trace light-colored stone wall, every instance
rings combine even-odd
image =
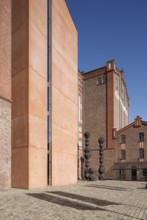
[[[11,187],[11,0],[7,0],[3,1],[1,0],[0,3],[0,190],[6,189],[10,187]]]
[[[83,111],[82,107],[83,109],[83,81],[82,76],[79,72],[78,77],[78,90],[79,88],[78,95],[78,179],[83,179],[84,177],[84,150],[83,152],[84,148],[84,144],[83,129],[82,131],[83,127],[83,117],[82,115]]]
[[[11,186],[11,103],[5,100],[0,98],[0,190],[10,188]]]
[[[122,77],[122,72],[119,72],[117,69],[117,72],[114,72],[114,128],[116,128],[118,130],[129,124],[129,99],[128,97],[126,85],[125,86],[124,81]]]
[[[78,134],[78,69],[77,65],[78,61],[77,52],[77,31],[74,24],[71,16],[69,12],[65,1],[61,0],[53,0],[52,3],[52,83],[51,81],[52,89],[52,157],[51,161],[52,165],[52,185],[57,185],[72,184],[77,182],[77,166]]]
[[[3,1],[1,0],[0,3],[0,96],[9,100],[11,100],[11,0],[7,0]]]

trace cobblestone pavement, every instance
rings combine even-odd
[[[29,190],[11,189],[7,191],[0,192],[0,220],[76,220],[74,219],[83,220],[108,220],[125,220],[123,219],[132,220],[147,220],[147,189],[144,188],[146,183],[144,182],[114,181],[110,181],[95,181],[91,182],[83,181],[79,181],[78,184],[60,187],[49,187],[45,189],[37,190]]]

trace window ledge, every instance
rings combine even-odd
[[[120,159],[121,162],[126,162],[126,160],[124,159]]]

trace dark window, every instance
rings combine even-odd
[[[120,169],[119,172],[119,176],[120,178],[124,178],[125,176],[125,169]]]
[[[140,142],[144,142],[144,133],[142,132],[140,133],[139,134],[139,140]]]
[[[139,150],[139,158],[142,158],[140,159],[144,158],[144,150],[145,149],[141,148]]]
[[[121,135],[120,139],[120,143],[123,143],[121,144],[126,143],[126,136],[125,135]]]
[[[147,168],[143,169],[143,176],[146,177],[147,177]]]
[[[121,160],[125,160],[126,158],[126,151],[125,150],[121,150]]]

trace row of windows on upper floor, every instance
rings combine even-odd
[[[100,85],[105,83],[106,81],[106,75],[102,75],[98,77],[96,81],[96,85]],[[81,79],[78,80],[79,87],[81,87],[82,89],[83,85],[83,84]]]
[[[96,81],[96,85],[100,85],[105,83],[106,81],[106,75],[102,75],[98,76],[98,77]],[[83,83],[81,79],[79,79],[78,82],[79,87],[83,88]]]
[[[145,153],[144,148],[140,148],[139,151],[139,159],[144,159],[145,155]],[[121,160],[125,160],[126,158],[126,150],[121,150],[120,153],[120,158]]]
[[[144,134],[143,132],[140,132],[138,138],[140,139],[137,141],[141,142],[144,142],[145,141]],[[120,142],[121,144],[126,143],[126,135],[121,135],[120,138]]]
[[[106,81],[106,75],[104,74],[99,76],[98,77],[96,83],[98,85],[104,84]],[[121,95],[122,99],[124,99],[126,94],[125,89],[125,87],[122,87],[121,91]],[[116,90],[118,90],[119,86],[118,87],[118,83],[116,83]]]
[[[96,81],[96,85],[101,85],[106,83],[106,76],[107,75],[103,74],[99,76],[98,77]],[[121,96],[122,101],[127,103],[127,97],[124,89],[122,89]],[[80,87],[82,88],[83,86],[82,80],[80,79],[78,80],[79,86]],[[116,90],[118,90],[118,88],[116,85]]]

